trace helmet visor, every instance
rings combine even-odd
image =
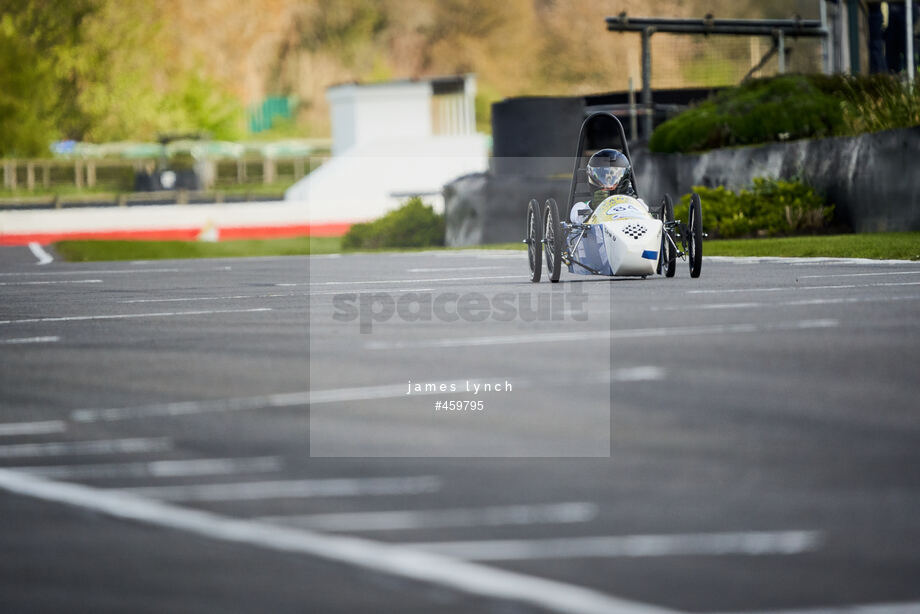
[[[607,167],[588,166],[588,178],[593,179],[592,183],[601,188],[611,190],[617,187],[625,174],[627,169],[622,167],[615,167],[613,166]]]

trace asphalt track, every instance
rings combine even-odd
[[[681,265],[676,279],[610,280],[563,275],[562,284],[529,284],[524,253],[475,251],[285,258],[38,265],[28,248],[0,249],[0,552],[0,612],[646,612],[825,611],[861,605],[866,613],[920,610],[920,320],[920,263],[705,259],[702,279],[692,280]],[[435,410],[436,402],[483,401],[483,409]],[[448,392],[425,393],[425,385],[448,386]]]

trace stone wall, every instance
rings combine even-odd
[[[697,185],[712,187],[723,185],[733,190],[750,186],[754,177],[798,178],[813,186],[835,205],[836,221],[851,227],[858,232],[920,230],[920,126],[865,135],[716,150],[700,154],[652,154],[639,145],[631,152],[641,196],[652,206],[667,192],[676,200]],[[484,173],[463,177],[445,186],[445,202],[447,217],[447,245],[457,246],[516,241],[523,239],[523,220],[529,198],[556,198],[562,211],[568,194],[569,179],[532,178],[509,174]]]

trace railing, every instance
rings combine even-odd
[[[24,189],[29,192],[48,191],[64,187],[79,191],[85,189],[106,189],[116,192],[125,192],[133,190],[136,173],[143,171],[151,172],[156,168],[157,160],[145,159],[131,161],[106,159],[6,159],[0,160],[0,170],[3,176],[2,189],[14,192]],[[195,167],[204,183],[205,188],[216,188],[254,183],[269,184],[287,181],[294,183],[326,161],[328,155],[290,158],[251,157],[235,159],[205,160],[186,165]]]

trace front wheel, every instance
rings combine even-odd
[[[528,245],[528,256],[531,275],[531,281],[535,283],[540,281],[542,272],[542,259],[543,255],[542,251],[543,241],[543,223],[538,201],[532,199],[528,204],[526,220],[526,242]]]
[[[561,274],[561,260],[563,239],[558,208],[555,199],[547,199],[544,211],[544,241],[547,269],[551,282],[558,282]]]
[[[693,193],[691,196],[689,212],[689,233],[688,256],[691,278],[700,278],[702,261],[702,241],[703,235],[702,222],[701,199],[697,193]]]
[[[665,194],[661,206],[660,218],[663,224],[662,237],[659,260],[659,273],[663,273],[669,278],[674,277],[676,270],[676,253],[673,230],[674,214],[673,203],[669,195]]]

